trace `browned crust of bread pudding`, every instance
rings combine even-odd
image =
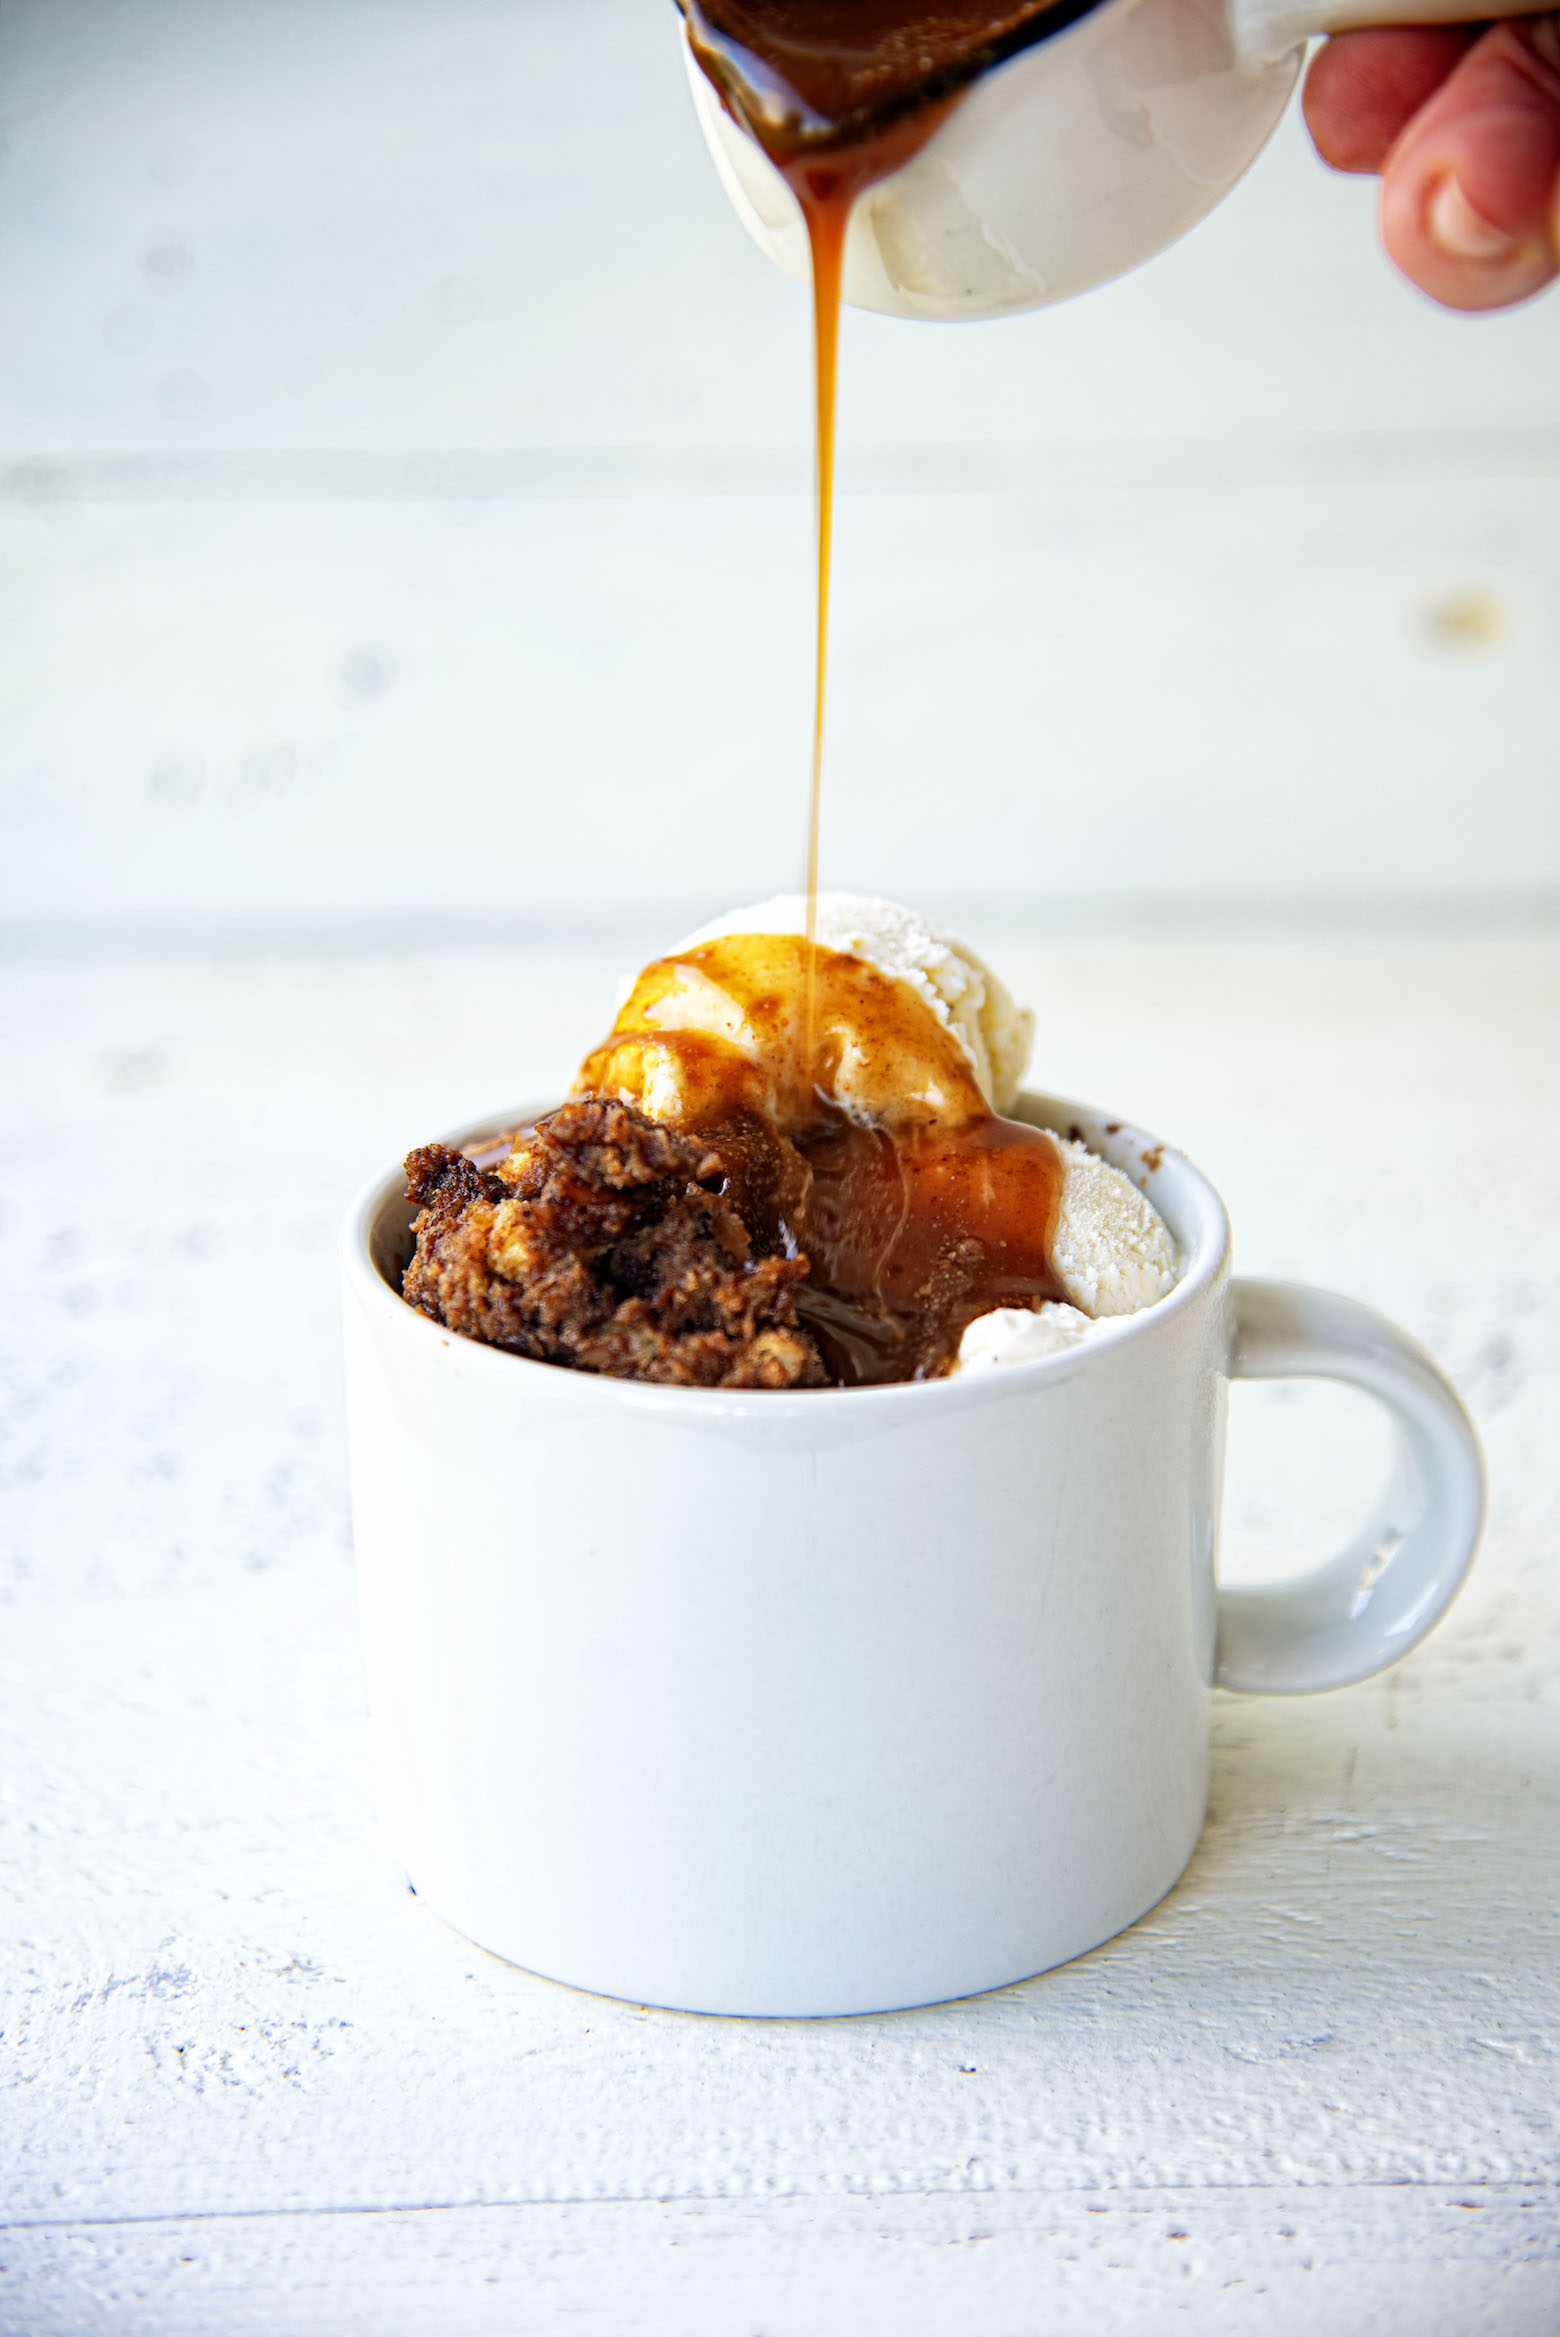
[[[732,1183],[718,1147],[686,1137],[627,1104],[587,1097],[542,1118],[499,1166],[488,1170],[442,1144],[421,1146],[406,1158],[409,1197],[418,1207],[415,1254],[404,1275],[403,1294],[413,1307],[459,1334],[530,1358],[610,1376],[701,1387],[770,1388],[823,1386],[827,1377],[812,1337],[797,1321],[795,1291],[808,1272],[806,1259],[755,1255],[752,1240],[729,1195]]]

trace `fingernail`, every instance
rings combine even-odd
[[[1451,259],[1488,263],[1511,258],[1518,249],[1518,240],[1489,221],[1471,204],[1455,176],[1443,178],[1429,202],[1426,227],[1432,241]]]

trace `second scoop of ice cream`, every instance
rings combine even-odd
[[[1066,1166],[1051,1256],[1070,1303],[1044,1303],[1037,1309],[1000,1308],[975,1319],[963,1333],[954,1369],[966,1371],[1030,1361],[1074,1347],[1115,1319],[1131,1315],[1167,1296],[1178,1278],[1178,1250],[1158,1212],[1128,1177],[1077,1140],[1056,1138]]]

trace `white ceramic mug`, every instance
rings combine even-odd
[[[1172,1295],[1064,1353],[929,1384],[799,1392],[671,1389],[575,1373],[462,1340],[398,1297],[411,1220],[400,1171],[377,1182],[352,1212],[345,1239],[347,1358],[358,1556],[385,1812],[413,1884],[461,1933],[528,1969],[615,1997],[712,2013],[817,2015],[906,2007],[1005,1985],[1078,1955],[1143,1915],[1183,1872],[1205,1819],[1209,1686],[1295,1692],[1338,1686],[1376,1672],[1423,1638],[1452,1597],[1475,1551],[1484,1507],[1480,1449],[1455,1391],[1420,1348],[1368,1308],[1289,1284],[1229,1281],[1227,1217],[1215,1191],[1186,1159],[1137,1130],[1060,1101],[1025,1097],[1021,1117],[1082,1136],[1152,1196],[1187,1261]],[[1341,1378],[1379,1399],[1397,1427],[1397,1464],[1377,1517],[1349,1551],[1290,1586],[1218,1593],[1215,1568],[1228,1379],[1294,1375]],[[473,1145],[534,1107],[451,1140]]]

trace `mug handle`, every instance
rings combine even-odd
[[[1456,1390],[1423,1349],[1377,1312],[1342,1296],[1287,1282],[1237,1279],[1232,1284],[1234,1332],[1229,1368],[1231,1378],[1326,1377],[1360,1387],[1386,1407],[1397,1433],[1394,1463],[1386,1493],[1372,1520],[1342,1554],[1296,1580],[1272,1588],[1226,1589],[1219,1594],[1216,1685],[1242,1691],[1297,1694],[1350,1685],[1380,1671],[1421,1641],[1450,1604],[1476,1552],[1485,1512],[1485,1471],[1476,1432]]]

